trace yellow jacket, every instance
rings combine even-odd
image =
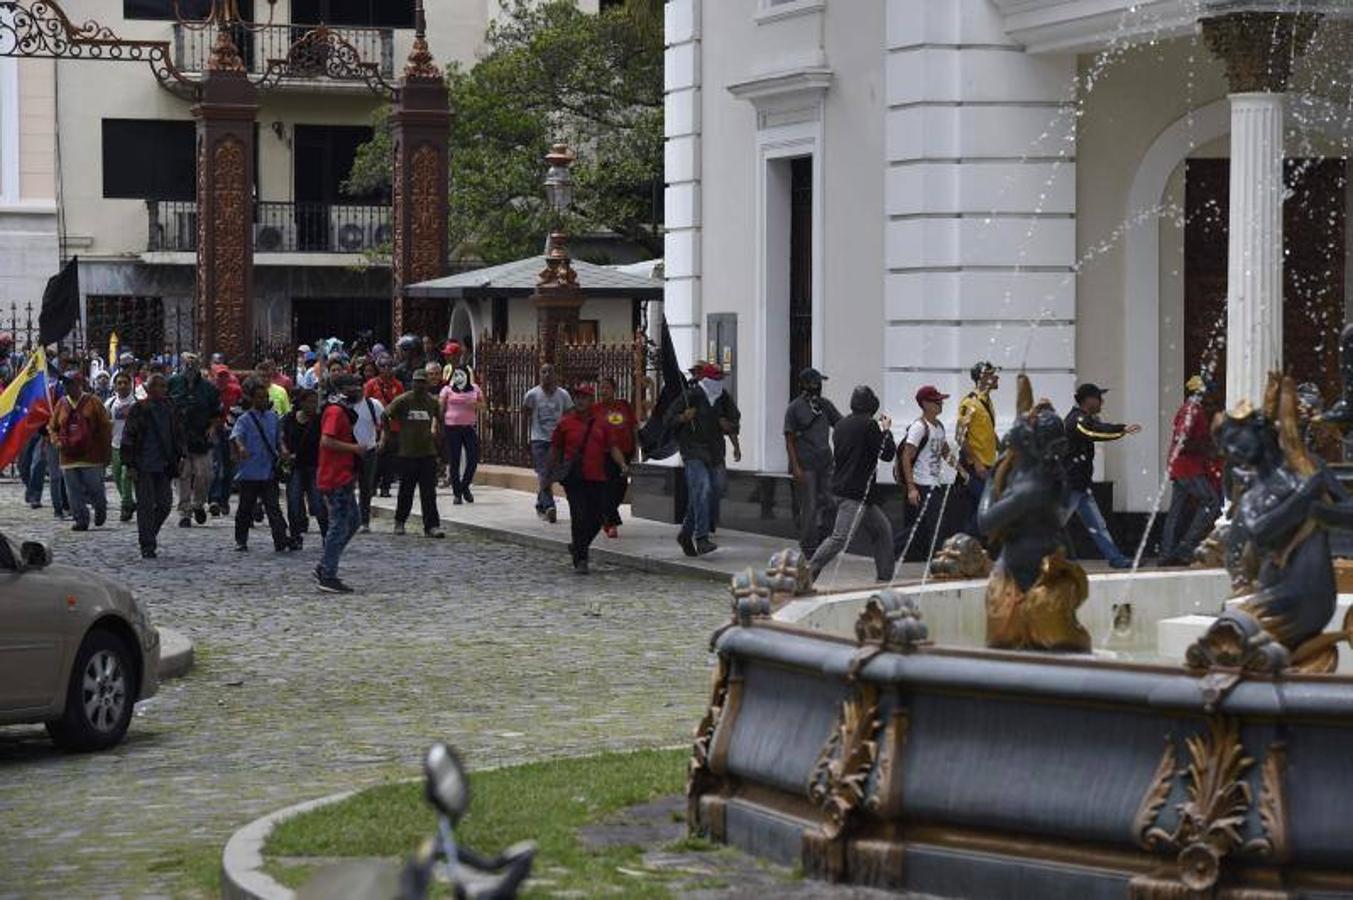
[[[959,406],[958,433],[962,442],[961,451],[963,459],[977,462],[988,469],[995,464],[997,457],[997,440],[993,409],[988,393],[974,390],[964,397]]]

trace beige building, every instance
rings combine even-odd
[[[21,309],[31,300],[35,307],[47,279],[56,271],[58,262],[55,164],[54,65],[51,61],[0,59],[0,330],[10,326],[11,303]]]
[[[116,326],[126,347],[142,354],[191,341],[196,231],[194,124],[190,103],[161,86],[146,64],[80,60],[7,62],[0,72],[0,86],[15,84],[24,104],[18,112],[20,198],[52,216],[53,157],[59,160],[56,182],[63,205],[66,255],[79,255],[86,330],[98,342]],[[384,100],[361,83],[315,77],[288,79],[261,92],[257,118],[255,280],[258,338],[271,343],[339,335],[350,339],[367,330],[382,338],[389,332],[390,273],[386,264],[371,263],[367,251],[389,242],[389,199],[381,194],[353,198],[342,189],[357,147],[370,137],[372,117]],[[413,44],[413,0],[239,0],[242,15],[268,23],[241,33],[237,40],[249,71],[261,75],[270,59],[284,58],[291,43],[320,21],[332,26],[393,83]],[[189,75],[203,70],[213,34],[174,22],[173,0],[65,0],[63,6],[73,22],[95,19],[124,38],[170,41],[175,65]],[[437,0],[426,4],[429,42],[437,63],[473,64],[491,20],[502,13],[499,0]],[[57,268],[52,224],[17,208],[4,178],[4,240],[15,240],[30,227],[42,231],[46,256],[31,265],[44,278]],[[209,0],[183,0],[181,9],[201,14]],[[593,12],[603,0],[579,0],[580,9]],[[59,153],[53,153],[53,112],[59,136]],[[6,286],[22,274],[4,272]],[[19,269],[8,256],[3,268]],[[0,91],[0,108],[10,96]]]

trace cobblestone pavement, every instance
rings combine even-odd
[[[310,577],[319,549],[275,556],[265,534],[256,532],[251,553],[237,555],[226,519],[184,531],[167,522],[158,561],[137,559],[135,528],[121,524],[74,535],[47,510],[29,511],[14,484],[0,485],[0,527],[12,535],[49,540],[58,563],[76,561],[129,583],[156,622],[180,629],[197,643],[198,669],[139,707],[126,743],[108,753],[76,757],[55,751],[40,727],[0,728],[0,897],[180,895],[193,892],[185,868],[213,866],[230,832],[264,813],[308,798],[415,774],[420,752],[435,739],[452,739],[474,766],[687,741],[704,707],[710,667],[706,638],[725,616],[726,601],[717,584],[601,566],[588,578],[575,577],[563,555],[453,533],[444,541],[390,535],[388,521],[355,539],[343,561],[343,576],[359,590],[350,598],[317,594]]]

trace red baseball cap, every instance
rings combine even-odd
[[[949,398],[950,395],[941,393],[934,385],[925,385],[917,391],[915,398],[918,404],[926,402],[941,402]]]
[[[582,396],[595,397],[596,393],[596,388],[590,384],[579,384],[573,391],[574,396]]]
[[[453,340],[448,342],[444,345],[442,353],[446,354],[459,353],[462,348],[459,342]]]
[[[701,370],[701,377],[716,380],[720,380],[724,377],[724,373],[722,367],[713,363],[708,363]]]

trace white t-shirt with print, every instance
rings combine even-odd
[[[943,459],[943,451],[946,446],[946,433],[942,422],[928,423],[923,419],[918,419],[908,427],[905,438],[905,444],[920,448],[913,464],[913,480],[919,486],[932,486],[945,483],[947,479]],[[929,431],[928,441],[926,437],[927,427]]]

